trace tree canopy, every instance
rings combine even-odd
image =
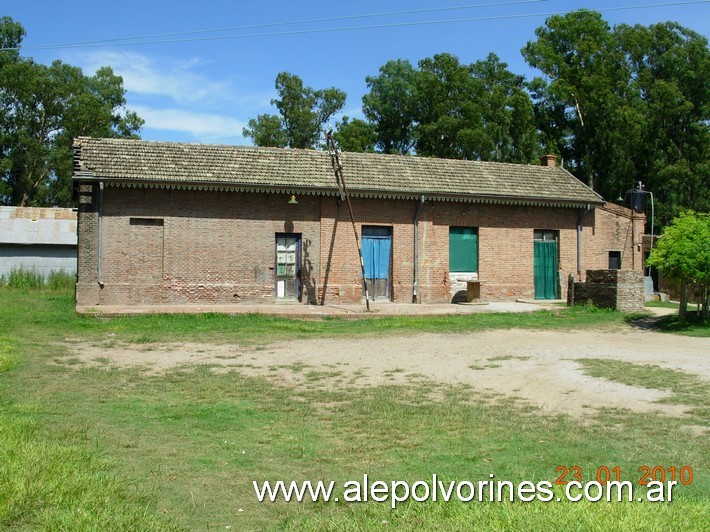
[[[582,10],[549,18],[522,51],[525,60],[544,75],[528,81],[513,72],[494,54],[471,64],[462,63],[456,56],[445,53],[422,59],[415,68],[406,60],[391,60],[381,67],[378,75],[366,78],[369,91],[363,98],[363,113],[376,138],[375,149],[380,152],[519,163],[534,162],[543,153],[556,153],[570,171],[607,199],[615,199],[640,180],[654,193],[657,225],[666,225],[681,209],[710,210],[710,51],[706,38],[673,22],[642,26],[620,25],[612,28],[597,11]]]
[[[513,74],[495,54],[490,54],[485,60],[463,65],[455,55],[443,53],[419,61],[417,69],[405,60],[390,61],[380,68],[379,76],[365,78],[371,91],[363,97],[363,112],[375,131],[377,148],[380,152],[406,154],[415,151],[418,155],[448,158],[475,159],[508,162],[531,162],[539,156],[541,144],[536,126],[532,99],[527,91],[523,77]]]
[[[363,96],[363,112],[375,132],[375,144],[379,152],[390,154],[408,154],[414,145],[413,129],[415,118],[416,101],[415,70],[409,61],[403,60],[393,60],[388,62],[379,69],[379,76],[366,76],[366,83],[371,91]]]
[[[342,150],[354,152],[374,152],[376,143],[376,133],[371,123],[356,118],[351,120],[348,116],[344,116],[342,121],[337,122],[334,134],[334,138],[338,145]]]
[[[536,32],[537,39],[528,43],[522,51],[528,63],[543,72],[544,76],[530,83],[535,102],[537,124],[547,151],[557,150],[573,173],[607,198],[615,198],[637,181],[643,181],[657,199],[657,211],[661,224],[666,223],[684,207],[704,211],[710,210],[710,161],[707,154],[710,141],[710,52],[706,38],[673,22],[652,25],[648,27],[620,25],[611,29],[598,12],[583,10],[551,17]]]
[[[344,106],[346,95],[343,91],[333,88],[315,90],[305,85],[300,77],[286,72],[281,72],[276,76],[275,86],[280,98],[272,99],[270,103],[278,109],[279,115],[264,114],[249,120],[247,127],[243,129],[244,136],[250,138],[259,146],[287,147],[304,149],[316,147],[325,123]]]
[[[21,56],[17,51],[0,51],[0,203],[12,205],[72,206],[72,144],[75,137],[86,136],[136,138],[143,122],[135,113],[125,110],[125,94],[122,78],[114,74],[110,67],[102,67],[92,76],[86,76],[81,69],[56,60],[48,67]],[[7,16],[0,19],[0,44],[6,48],[20,48],[25,32],[21,25]]]

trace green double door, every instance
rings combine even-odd
[[[559,258],[559,245],[557,240],[534,240],[534,287],[535,299],[559,299],[559,280],[558,270]]]

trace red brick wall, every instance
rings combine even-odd
[[[360,301],[363,296],[361,278],[361,270],[356,243],[347,203],[345,201],[339,206],[335,197],[324,197],[321,202],[321,273],[318,302],[327,302],[350,301]],[[384,226],[392,228],[392,281],[391,292],[393,301],[402,302],[411,302],[413,277],[413,221],[417,205],[416,201],[351,198],[358,236],[361,239],[363,225]]]
[[[435,235],[433,242],[438,243],[433,250],[430,244],[425,261],[429,261],[430,277],[442,279],[448,275],[448,226],[477,226],[479,233],[479,261],[478,276],[482,283],[482,297],[487,300],[532,299],[534,295],[533,258],[533,234],[535,229],[559,230],[559,263],[560,297],[565,298],[568,274],[577,276],[577,223],[582,210],[578,209],[453,203],[434,203],[425,211],[430,221],[429,231]],[[639,254],[631,244],[630,211],[615,205],[607,205],[591,212],[582,221],[581,271],[583,276],[585,269],[608,268],[608,250],[623,250],[622,269],[640,271]],[[634,221],[636,236],[643,232],[644,216],[635,214]],[[441,292],[434,292],[431,299],[441,299]],[[632,260],[635,252],[636,262]]]
[[[98,185],[82,184],[79,188],[78,223],[77,230],[78,236],[77,259],[77,279],[76,296],[78,305],[99,305],[100,297],[97,275],[98,247],[97,233],[98,227],[97,207]]]
[[[429,222],[430,246],[438,244],[438,249],[429,255],[434,277],[448,280],[448,238],[449,226],[466,226],[478,228],[479,261],[478,276],[482,282],[481,295],[484,300],[507,300],[521,298],[533,299],[534,295],[533,262],[533,234],[535,229],[558,230],[560,235],[560,269],[564,271],[572,268],[576,258],[576,226],[578,211],[574,209],[521,206],[490,205],[452,202],[431,204],[426,212]],[[447,291],[449,298],[454,295]]]
[[[582,266],[582,278],[586,269],[605,269],[609,268],[608,257],[609,251],[622,251],[621,269],[643,272],[643,255],[639,247],[644,233],[645,221],[645,216],[625,207],[608,203],[597,209],[589,217],[585,225],[583,238],[585,243],[584,257],[586,262]]]
[[[241,301],[274,301],[274,233],[289,232],[302,234],[302,282],[304,303],[360,302],[363,296],[359,260],[346,202],[339,206],[335,197],[298,196],[298,205],[289,205],[286,194],[273,194],[107,187],[104,193],[102,241],[103,289],[97,285],[97,239],[96,191],[84,185],[79,214],[79,257],[77,297],[79,305],[124,304],[237,303]],[[450,302],[453,294],[449,278],[449,226],[477,226],[479,233],[479,277],[482,281],[482,298],[489,300],[505,300],[534,297],[533,266],[533,229],[559,230],[560,237],[560,296],[565,297],[568,273],[577,276],[577,222],[581,209],[493,205],[450,202],[426,202],[419,218],[419,302]],[[392,300],[411,303],[414,277],[413,223],[418,201],[352,198],[358,236],[362,234],[362,224],[392,227]],[[608,250],[623,250],[622,268],[641,271],[640,254],[634,246],[643,230],[643,216],[635,215],[633,232],[629,209],[608,205],[586,215],[583,226],[581,270],[608,268]]]
[[[177,190],[107,187],[104,192],[102,227],[102,267],[104,288],[96,289],[96,264],[94,255],[86,258],[93,264],[83,264],[79,271],[78,303],[82,305],[123,304],[237,303],[241,301],[272,301],[274,293],[274,241],[276,233],[300,233],[302,240],[302,280],[304,302],[315,302],[315,284],[318,277],[318,263],[320,240],[319,197],[301,196],[298,205],[289,205],[285,194],[246,194],[234,192]],[[80,233],[80,247],[87,249],[97,246],[95,212],[84,218],[87,228],[85,234]],[[162,225],[150,225],[153,220],[162,221]],[[136,219],[145,220],[147,224],[136,223]]]

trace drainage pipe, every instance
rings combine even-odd
[[[98,207],[98,216],[97,229],[98,233],[97,252],[97,278],[98,284],[102,289],[104,285],[102,278],[102,218],[103,200],[104,182],[99,182]]]
[[[577,223],[577,263],[578,281],[581,275],[581,266],[582,258],[581,260],[582,250],[582,224],[585,217],[594,209],[588,204],[585,210],[581,212],[578,218]]]
[[[413,294],[412,303],[418,303],[418,297],[417,293],[418,285],[418,229],[419,217],[424,206],[426,196],[422,195],[418,203],[414,218],[413,226],[414,230],[414,256],[413,279]]]

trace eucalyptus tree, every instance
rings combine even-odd
[[[420,61],[416,79],[417,104],[415,114],[416,123],[415,128],[416,150],[418,154],[429,156],[502,162],[531,162],[540,155],[540,138],[536,128],[533,104],[523,77],[512,73],[508,68],[495,54],[469,65],[461,63],[457,57],[450,54],[440,54]]]
[[[122,78],[114,73],[110,67],[100,68],[94,75],[88,76],[79,68],[57,60],[48,66],[20,56],[19,50],[25,33],[21,25],[8,17],[0,18],[0,39],[5,50],[0,51],[0,202],[13,205],[72,206],[72,146],[74,137],[84,136],[135,138],[144,122],[133,112],[125,110],[125,92]]]
[[[663,225],[684,207],[706,212],[710,207],[710,161],[708,155],[710,140],[710,53],[706,38],[673,22],[657,24],[647,27],[622,25],[611,28],[599,13],[584,10],[550,18],[536,32],[537,39],[528,43],[522,51],[529,64],[542,72],[545,76],[534,80],[529,84],[535,101],[535,117],[545,145],[559,148],[569,168],[579,177],[607,198],[615,198],[638,181],[643,181],[656,197],[658,218]]]
[[[299,148],[313,148],[317,146],[324,127],[330,118],[343,108],[347,95],[342,91],[333,87],[316,90],[305,85],[299,76],[284,71],[276,76],[275,86],[279,98],[271,99],[271,104],[277,107],[279,115],[266,114],[260,115],[255,119],[250,119],[247,127],[243,129],[244,137],[250,137],[258,146],[269,146]]]
[[[416,70],[408,60],[390,60],[379,69],[379,75],[365,77],[369,92],[363,96],[363,113],[375,132],[377,150],[383,153],[394,154],[409,154],[414,144],[414,132],[417,97],[415,80]]]

